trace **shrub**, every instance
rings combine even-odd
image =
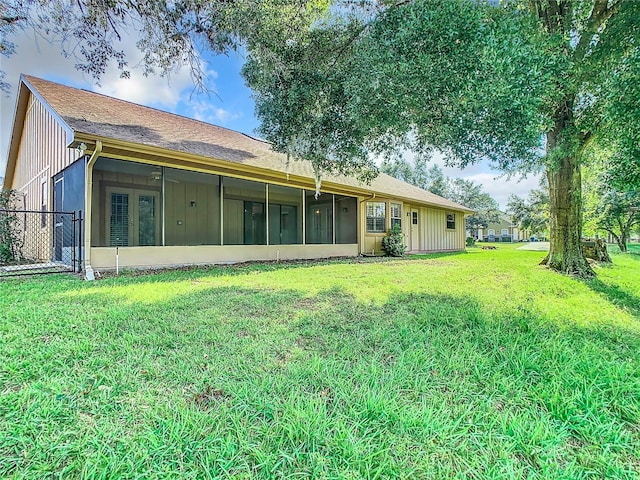
[[[406,246],[404,243],[403,238],[402,231],[400,226],[396,224],[389,231],[388,235],[382,239],[382,247],[388,256],[392,256],[399,257],[403,256],[406,250]]]
[[[474,238],[469,236],[469,237],[466,238],[466,246],[468,247],[474,247],[476,242]]]
[[[14,212],[8,211],[14,208],[17,192],[13,190],[0,191],[0,263],[10,263],[20,260],[21,252],[21,243],[20,234],[18,226],[19,218]]]

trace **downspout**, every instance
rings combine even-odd
[[[95,278],[93,269],[91,266],[91,236],[92,214],[93,171],[93,167],[102,152],[102,141],[96,141],[96,145],[94,150],[86,165],[85,174],[85,183],[86,187],[85,196],[85,220],[84,227],[85,231],[84,242],[84,260],[85,280],[94,280]]]

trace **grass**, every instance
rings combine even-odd
[[[640,254],[614,255],[614,266],[598,268],[598,280],[583,283],[537,266],[543,254],[500,244],[495,252],[471,248],[466,253],[417,256],[401,260],[250,265],[110,277],[92,283],[61,275],[0,281],[0,477],[19,478],[473,478],[542,479],[639,478],[640,465]]]

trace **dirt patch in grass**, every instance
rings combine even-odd
[[[204,390],[195,394],[191,399],[191,403],[200,409],[207,410],[222,402],[226,400],[231,397],[223,390],[215,388],[211,386],[207,386]]]

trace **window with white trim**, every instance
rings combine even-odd
[[[390,209],[391,227],[393,227],[397,224],[400,228],[401,226],[402,220],[401,216],[402,212],[402,204],[392,203],[390,205]]]
[[[366,228],[368,233],[386,233],[386,202],[366,202]]]

